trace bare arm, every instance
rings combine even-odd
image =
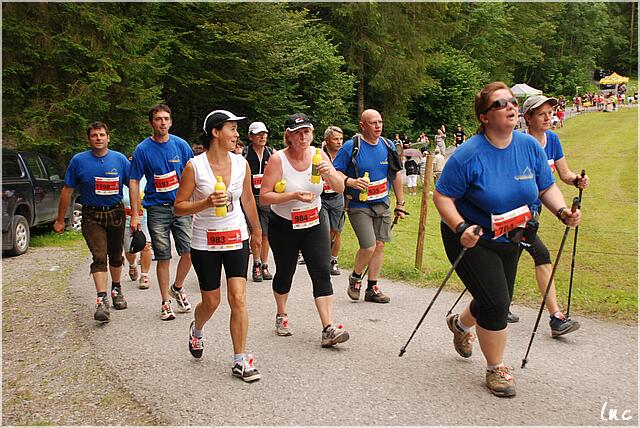
[[[53,227],[54,232],[59,234],[64,232],[65,228],[64,220],[66,212],[70,204],[71,198],[74,188],[64,185],[61,193],[58,208],[58,213],[55,221]]]
[[[310,202],[313,198],[313,194],[310,192],[304,192],[300,191],[294,192],[287,192],[287,191],[280,193],[275,192],[275,183],[282,179],[282,161],[280,158],[280,154],[274,153],[269,159],[265,169],[260,191],[260,200],[261,204],[269,205],[270,204],[279,204],[294,200],[299,200],[303,202]]]
[[[323,179],[328,182],[332,190],[336,191],[337,193],[341,193],[345,191],[344,182],[344,176],[335,169],[326,153],[323,150],[321,153],[324,160],[319,164],[318,168],[321,174]]]
[[[442,219],[449,228],[455,232],[457,226],[465,221],[458,211],[454,203],[455,199],[442,194],[436,189],[434,192],[433,201]],[[474,234],[475,227],[468,227],[463,233],[460,238],[461,245],[468,248],[475,246],[482,232],[478,235]]]
[[[560,208],[567,207],[564,197],[556,184],[555,183],[539,194],[539,197],[545,206],[554,214],[558,215]],[[572,213],[570,209],[565,209],[560,212],[560,220],[564,222],[568,226],[575,227],[581,222],[581,213],[579,209]]]
[[[589,184],[588,176],[581,177],[577,174],[570,170],[566,157],[560,159],[555,161],[555,165],[559,175],[560,179],[565,183],[569,185],[574,185],[576,178],[578,179],[578,188],[585,189]]]
[[[205,198],[194,202],[190,200],[195,189],[195,172],[191,163],[187,163],[182,175],[174,204],[175,213],[179,216],[191,215],[211,207],[224,204],[226,200],[226,192],[214,192]]]
[[[241,203],[247,218],[251,226],[252,239],[257,242],[261,240],[262,232],[258,214],[255,199],[252,192],[251,175],[251,171],[248,163],[247,162],[245,177],[243,184],[243,188],[241,196]]]
[[[398,173],[395,178],[392,182],[392,186],[394,190],[394,193],[396,197],[396,206],[404,208],[404,194],[402,178],[402,174]],[[405,214],[398,211],[396,215],[398,215],[401,219],[405,219]]]
[[[140,218],[138,209],[133,209],[133,207],[140,207],[140,190],[139,186],[140,180],[130,179],[129,182],[129,195],[131,208],[130,229],[133,230],[137,230],[140,223]]]

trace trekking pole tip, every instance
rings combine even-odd
[[[399,357],[402,357],[406,351],[405,347],[402,347],[399,354]]]
[[[527,361],[527,359],[525,358],[523,358],[521,366],[521,368],[525,368]]]

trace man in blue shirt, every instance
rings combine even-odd
[[[367,109],[361,115],[359,126],[362,132],[358,152],[353,163],[351,159],[354,146],[353,139],[347,141],[338,152],[333,162],[336,169],[345,182],[345,194],[348,200],[348,213],[350,222],[358,239],[360,248],[356,254],[354,269],[349,278],[348,295],[353,300],[359,300],[363,270],[368,266],[367,288],[365,294],[365,301],[380,303],[388,303],[391,299],[382,293],[377,282],[382,265],[385,243],[390,242],[391,214],[389,199],[389,189],[392,185],[396,198],[395,215],[404,219],[404,204],[402,176],[399,174],[393,175],[388,162],[390,150],[396,151],[393,144],[386,142],[382,136],[383,122],[380,113],[372,109]],[[369,182],[362,177],[368,172]]]
[[[122,191],[123,183],[129,180],[130,163],[123,154],[108,149],[109,133],[107,125],[101,122],[93,122],[86,131],[91,149],[77,154],[71,159],[65,175],[65,182],[60,198],[57,217],[52,229],[57,233],[63,233],[65,228],[64,215],[69,206],[74,188],[78,188],[80,193],[79,201],[82,205],[82,233],[93,257],[93,261],[90,268],[97,294],[97,302],[94,317],[96,321],[107,323],[110,318],[107,294],[108,286],[107,258],[112,280],[111,294],[113,305],[116,309],[124,309],[128,306],[123,294],[120,282],[123,260],[123,247],[125,216]]]
[[[157,262],[156,271],[162,300],[161,313],[161,320],[172,320],[176,317],[171,306],[170,296],[175,298],[179,309],[184,313],[192,309],[182,285],[191,267],[190,249],[192,216],[175,216],[174,204],[181,175],[189,159],[193,158],[193,152],[186,141],[168,132],[172,124],[170,107],[160,103],[149,110],[149,121],[154,134],[139,143],[133,154],[129,185],[131,206],[140,206],[140,192],[139,185],[141,178],[145,175],[147,183],[145,187],[142,205],[147,211],[147,222],[154,254],[154,258]],[[171,250],[170,245],[170,232],[173,236],[176,249],[180,258],[177,268],[175,280],[169,287]],[[134,209],[131,214],[130,228],[135,231],[140,223],[139,213]]]

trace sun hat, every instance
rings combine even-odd
[[[558,104],[558,100],[556,98],[548,97],[541,95],[535,95],[528,98],[524,103],[522,107],[522,113],[527,114],[528,112],[541,106],[546,102],[550,102],[552,106],[556,106]]]

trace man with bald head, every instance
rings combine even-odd
[[[354,269],[349,277],[348,296],[354,300],[359,300],[363,272],[368,265],[367,287],[364,300],[377,303],[388,303],[391,299],[383,293],[377,283],[382,266],[385,243],[391,241],[391,214],[389,190],[392,185],[396,200],[394,214],[401,218],[405,216],[402,177],[390,166],[389,161],[395,151],[394,145],[382,137],[383,121],[379,112],[373,109],[367,109],[362,113],[359,125],[361,132],[346,142],[338,152],[334,161],[334,166],[345,182],[345,194],[348,201],[348,213],[350,222],[358,239],[360,249],[356,254]],[[354,140],[360,140],[356,145],[356,156],[352,159]],[[368,172],[369,181],[362,178]]]

